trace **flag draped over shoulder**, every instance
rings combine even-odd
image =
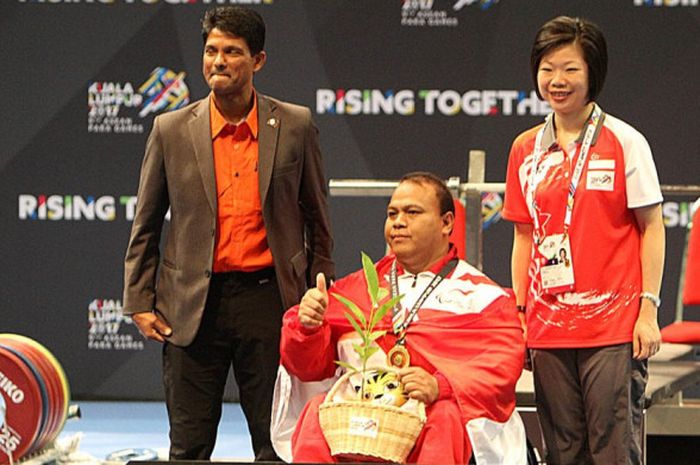
[[[406,346],[411,356],[411,365],[421,367],[430,373],[442,375],[449,383],[475,454],[479,457],[479,441],[495,437],[493,425],[507,425],[513,417],[515,406],[515,385],[521,373],[524,357],[524,339],[514,302],[508,293],[480,272],[461,260],[455,270],[440,283],[423,305],[407,331]],[[298,323],[296,306],[285,313],[281,347],[281,363],[294,382],[317,382],[331,379],[337,374],[338,342],[344,334],[355,332],[345,316],[346,308],[332,294],[339,294],[351,300],[368,314],[370,305],[364,273],[360,270],[336,282],[329,290],[330,300],[321,329],[306,329]],[[386,354],[393,346],[397,338],[392,332],[391,315],[390,311],[375,329],[388,332],[376,342]],[[388,255],[376,264],[381,286],[389,288],[388,277],[394,258]],[[424,277],[422,273],[416,278],[423,288],[440,267],[455,255],[453,250]],[[401,302],[405,308],[412,308],[415,299]],[[298,387],[287,389],[287,393],[300,392]],[[490,432],[483,437],[483,428],[490,428]],[[323,389],[326,385],[316,383],[317,389]],[[481,461],[485,463],[501,463],[496,461]],[[277,388],[276,401],[280,394]],[[522,439],[524,451],[524,429]]]

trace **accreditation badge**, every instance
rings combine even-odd
[[[550,294],[555,294],[574,290],[574,278],[571,249],[568,234],[556,234],[545,237],[538,247],[541,256],[544,262],[540,268],[541,283],[545,291]]]

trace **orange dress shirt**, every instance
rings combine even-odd
[[[254,93],[253,100],[253,107],[245,119],[236,125],[230,125],[216,107],[214,99],[210,97],[210,118],[218,202],[216,241],[213,268],[213,272],[242,271],[249,272],[272,266],[273,262],[271,251],[267,243],[265,226],[263,220],[259,191],[258,172],[258,122],[257,99]]]

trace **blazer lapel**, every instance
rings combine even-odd
[[[276,106],[272,101],[262,95],[258,95],[258,157],[259,171],[258,175],[259,185],[259,190],[262,208],[265,209],[265,204],[266,196],[269,190],[276,152],[279,129],[281,123]]]
[[[215,173],[211,135],[209,105],[210,100],[208,97],[199,102],[201,103],[192,109],[193,116],[189,123],[190,134],[192,138],[195,155],[197,163],[203,182],[205,192],[213,213],[217,214],[216,187]]]

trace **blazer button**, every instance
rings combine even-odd
[[[212,277],[211,276],[211,272],[210,270],[206,270],[205,272],[205,276],[208,278]]]

